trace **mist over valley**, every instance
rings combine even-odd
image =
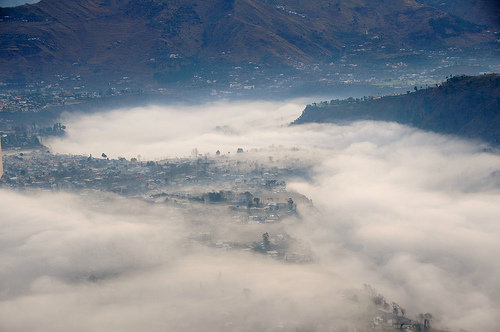
[[[208,162],[208,169],[194,168],[192,180],[164,171],[169,179],[141,192],[98,194],[93,188],[82,197],[75,193],[33,191],[37,182],[20,183],[22,176],[12,163],[19,153],[4,156],[7,179],[2,190],[5,228],[11,230],[3,236],[3,289],[1,321],[8,330],[25,330],[45,320],[34,310],[27,314],[24,308],[46,303],[43,317],[50,317],[49,331],[73,326],[77,329],[134,330],[155,320],[155,328],[199,330],[200,324],[217,330],[294,329],[303,327],[324,330],[346,326],[369,326],[380,313],[362,286],[369,283],[388,299],[405,308],[409,318],[428,311],[434,315],[433,326],[443,328],[494,331],[500,300],[496,279],[500,266],[487,257],[498,249],[498,155],[459,138],[425,132],[394,123],[363,121],[347,125],[319,124],[288,126],[305,105],[299,103],[237,102],[188,107],[160,106],[115,110],[106,113],[70,115],[63,119],[69,128],[65,136],[44,141],[64,165],[66,154],[94,156],[103,168],[107,158],[143,158],[133,166],[140,172],[155,172],[155,166]],[[295,197],[297,213],[281,212],[278,220],[257,218],[246,203],[220,200],[207,194],[248,191],[265,205]],[[262,253],[255,246],[262,245],[263,234],[269,234],[272,247]],[[142,188],[148,173],[133,181],[132,188]],[[52,188],[65,187],[55,171]],[[27,154],[21,156],[28,164],[36,158],[52,158]],[[266,179],[287,183],[266,189]],[[291,237],[294,248],[285,246],[282,237]],[[79,310],[85,310],[85,321],[78,321]],[[21,194],[8,191],[8,187],[23,189]],[[29,209],[11,209],[7,206],[29,206]],[[55,319],[63,309],[66,319]],[[187,198],[206,195],[201,201]],[[348,300],[354,291],[359,300]],[[294,263],[291,257],[303,257]]]
[[[0,304],[0,331],[278,331],[395,332],[399,331],[454,332],[497,332],[500,313],[500,264],[494,254],[500,251],[500,143],[499,8],[497,1],[365,0],[67,0],[0,1]]]

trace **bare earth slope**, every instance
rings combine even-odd
[[[385,46],[380,57],[402,47],[422,47],[475,46],[493,42],[494,36],[485,32],[486,28],[449,15],[438,9],[409,0],[380,0],[376,1],[358,0],[292,0],[288,1],[248,0],[43,0],[36,4],[10,8],[0,8],[0,75],[6,80],[25,80],[38,79],[55,74],[76,73],[86,76],[106,77],[132,74],[148,80],[157,74],[179,71],[209,63],[268,63],[293,64],[299,62],[327,61],[339,54],[343,47],[349,47],[369,39]]]

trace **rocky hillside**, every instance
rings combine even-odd
[[[287,0],[45,0],[38,3],[11,8],[0,8],[0,77],[4,80],[20,80],[47,79],[55,74],[73,74],[100,79],[132,75],[147,80],[160,77],[175,80],[191,74],[200,66],[216,64],[266,63],[292,65],[302,62],[310,63],[333,60],[344,50],[368,41],[379,51],[367,56],[387,57],[404,47],[424,48],[469,47],[493,43],[495,39],[493,32],[486,32],[487,27],[452,16],[437,8],[411,0]]]
[[[444,83],[435,87],[419,90],[415,87],[416,91],[403,95],[389,96],[378,98],[349,99],[340,101],[323,102],[318,104],[308,105],[302,114],[293,124],[301,124],[315,122],[340,122],[360,120],[372,120],[391,121],[441,133],[458,135],[463,137],[481,139],[496,145],[500,144],[500,74],[489,74],[478,76],[463,76],[450,78]]]
[[[500,28],[500,2],[496,0],[416,0],[420,3],[440,9],[450,14],[461,18],[467,21],[473,22],[477,24],[490,26],[496,29]]]

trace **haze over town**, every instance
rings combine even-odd
[[[27,0],[0,0],[0,331],[128,331],[451,332],[497,332],[500,313],[500,262],[494,255],[500,251],[500,52],[500,4],[487,0]]]
[[[297,204],[298,216],[291,216],[278,223],[235,224],[228,210],[197,212],[168,205],[145,203],[140,199],[102,193],[97,196],[81,196],[72,193],[36,191],[24,194],[1,190],[4,228],[10,230],[2,236],[2,283],[7,286],[2,295],[2,325],[8,330],[27,330],[44,321],[46,330],[61,330],[71,326],[76,330],[134,330],[153,321],[155,328],[199,330],[201,325],[220,330],[267,328],[271,330],[301,326],[332,326],[358,319],[360,304],[346,301],[347,294],[368,284],[412,313],[431,312],[436,318],[435,325],[452,329],[495,331],[500,302],[500,294],[496,279],[500,266],[489,254],[500,250],[497,239],[500,234],[496,219],[499,214],[499,156],[471,142],[449,136],[443,136],[392,123],[363,121],[345,125],[319,124],[288,126],[304,105],[293,102],[219,103],[195,106],[153,106],[63,117],[69,128],[66,136],[45,141],[54,154],[66,153],[81,155],[107,153],[109,158],[136,158],[139,153],[145,161],[180,157],[193,159],[222,158],[253,161],[271,168],[295,167],[298,159],[309,171],[309,177],[294,176],[287,181],[286,190],[307,196],[313,204]],[[307,264],[287,264],[233,248],[218,249],[188,240],[208,228],[214,242],[228,243],[258,241],[262,233],[287,234],[305,243],[315,258]],[[215,181],[204,191],[219,191],[225,184]],[[49,303],[42,311],[25,309],[39,307],[39,303]],[[8,206],[30,207],[12,209]]]

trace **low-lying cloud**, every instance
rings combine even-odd
[[[57,152],[66,153],[92,154],[99,157],[103,152],[114,158],[120,156],[128,158],[140,156],[144,159],[155,159],[169,157],[189,157],[195,147],[201,154],[209,153],[213,155],[218,149],[223,153],[235,153],[238,148],[248,149],[266,147],[270,145],[286,143],[288,134],[287,124],[295,119],[302,106],[295,103],[282,104],[267,102],[256,102],[254,103],[233,103],[229,105],[222,103],[192,106],[152,106],[144,108],[125,109],[87,115],[67,115],[63,120],[68,126],[67,137],[52,139],[45,142]]]
[[[370,142],[359,142],[337,151],[335,155],[317,166],[315,182],[290,184],[292,188],[310,197],[324,216],[314,221],[316,226],[307,225],[302,234],[308,234],[324,263],[340,267],[339,274],[350,276],[353,281],[364,282],[368,279],[386,294],[398,299],[412,311],[426,310],[435,314],[442,325],[456,330],[463,328],[472,331],[493,331],[496,327],[495,318],[500,312],[500,288],[497,281],[500,271],[500,264],[493,260],[491,254],[500,250],[498,219],[500,204],[498,185],[500,160],[499,156],[475,150],[471,145],[437,136],[430,140],[433,135],[417,132],[387,144],[374,144]]]
[[[194,216],[180,214],[171,207],[147,204],[143,202],[106,195],[90,198],[65,193],[22,195],[2,190],[0,194],[0,208],[3,212],[0,263],[2,291],[0,295],[0,326],[3,331],[140,331],[145,330],[232,331],[275,330],[306,326],[343,324],[355,309],[344,303],[342,291],[348,283],[324,267],[287,265],[271,261],[267,258],[240,252],[221,252],[189,242],[189,234],[197,229],[190,224]],[[206,223],[214,222],[208,215]]]
[[[299,206],[303,221],[291,220],[280,225],[286,232],[308,244],[317,259],[314,263],[302,265],[284,264],[251,254],[234,251],[220,252],[189,241],[190,235],[198,230],[192,215],[185,211],[113,196],[85,197],[62,193],[19,194],[0,190],[1,227],[0,250],[0,330],[100,330],[105,331],[176,330],[287,330],[310,327],[323,331],[349,325],[349,320],[356,317],[356,305],[344,299],[346,290],[368,283],[407,309],[409,317],[424,311],[434,313],[434,326],[456,330],[495,331],[500,310],[500,264],[493,254],[500,251],[500,195],[500,157],[470,142],[425,132],[392,123],[359,122],[348,125],[318,124],[287,127],[303,108],[300,104],[254,103],[219,104],[195,107],[152,107],[67,117],[68,137],[47,141],[54,152],[134,157],[140,154],[146,159],[189,155],[195,147],[200,153],[235,152],[238,147],[258,151],[245,154],[249,158],[265,158],[278,153],[276,147],[282,146],[284,153],[307,159],[313,166],[313,179],[290,182],[287,187],[312,199],[315,209]],[[204,220],[226,236],[231,236],[224,216]],[[259,236],[266,227],[241,232],[238,236]]]

